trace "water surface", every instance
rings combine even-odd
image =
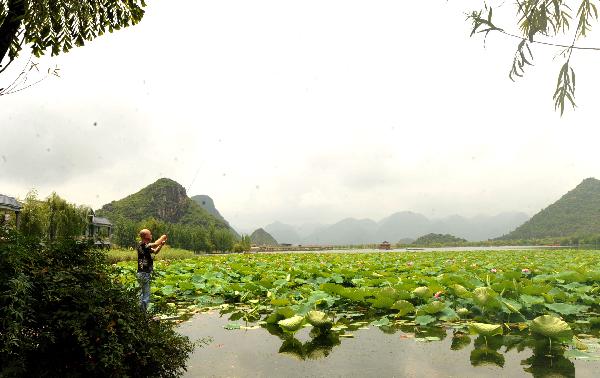
[[[227,330],[222,328],[230,322],[226,316],[214,312],[199,314],[179,326],[179,331],[193,340],[210,337],[214,340],[206,346],[197,348],[188,362],[186,377],[413,377],[600,377],[600,362],[566,359],[560,350],[543,342],[536,344],[516,343],[523,339],[519,336],[497,337],[486,342],[483,338],[456,334],[453,330],[433,329],[415,333],[413,327],[390,328],[370,326],[366,329],[357,329],[347,332],[355,337],[345,338],[333,333],[315,338],[310,328],[303,328],[292,337],[285,336],[275,328],[261,328],[248,330]]]

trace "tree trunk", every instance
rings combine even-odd
[[[25,0],[8,0],[8,13],[4,21],[0,27],[0,69],[2,62],[7,55],[12,41],[17,34],[22,24],[22,18],[25,14]]]

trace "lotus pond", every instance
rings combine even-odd
[[[290,369],[300,375],[311,375],[309,365],[318,360],[336,361],[334,347],[356,363],[350,348],[370,348],[378,357],[370,363],[378,366],[401,349],[408,355],[416,349],[424,353],[419,361],[453,352],[466,354],[465,360],[473,367],[488,366],[508,368],[515,360],[518,371],[536,376],[544,372],[562,376],[576,376],[586,376],[600,367],[600,255],[597,251],[567,250],[527,250],[523,251],[420,252],[276,254],[254,254],[207,256],[184,260],[156,262],[152,291],[155,309],[171,319],[186,320],[194,314],[212,310],[209,314],[200,314],[180,327],[193,337],[239,338],[238,347],[243,349],[244,339],[271,337],[275,355],[295,357],[309,370]],[[135,285],[135,261],[115,264],[115,274],[125,285]],[[451,371],[460,361],[450,355],[441,371]],[[220,351],[209,346],[196,351],[197,356]],[[458,376],[482,375],[483,370],[468,372],[462,369]],[[374,337],[380,341],[370,344],[360,344]],[[527,352],[528,356],[515,358],[514,353]],[[222,375],[245,375],[229,370]],[[389,345],[390,341],[403,343],[402,347]],[[334,368],[333,375],[348,375]],[[213,320],[198,327],[189,326],[209,320]],[[266,361],[273,360],[273,355],[263,356]],[[435,362],[430,360],[424,366],[434,366]],[[384,353],[388,346],[390,355]]]

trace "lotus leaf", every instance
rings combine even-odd
[[[440,312],[445,309],[446,305],[444,302],[438,301],[433,301],[419,308],[423,311],[428,314],[435,314]]]
[[[473,301],[478,305],[485,308],[494,307],[500,306],[497,298],[498,294],[492,289],[488,287],[479,287],[473,290]]]
[[[503,335],[503,330],[502,325],[495,324],[475,323],[469,323],[469,331],[473,334],[477,334],[483,336],[488,336]]]
[[[576,271],[564,271],[559,273],[556,277],[557,279],[562,280],[566,282],[585,282],[587,279],[584,275]]]
[[[383,317],[379,319],[371,322],[370,324],[377,327],[386,326],[390,325],[391,322],[390,322],[389,318],[385,317]]]
[[[466,288],[459,284],[455,284],[451,286],[456,296],[460,297],[465,299],[474,297],[473,296],[473,294],[466,289]]]
[[[510,313],[520,313],[521,308],[522,308],[521,304],[515,301],[507,299],[503,299],[502,302],[506,308],[507,308]]]
[[[552,289],[552,286],[548,285],[535,284],[533,285],[524,286],[521,290],[522,294],[535,295],[540,295],[544,293],[546,293]]]
[[[295,332],[301,328],[303,326],[304,322],[304,316],[295,315],[290,318],[282,320],[281,319],[278,323],[279,325],[284,331],[289,332]]]
[[[413,290],[413,294],[418,297],[423,298],[427,298],[431,296],[431,292],[429,288],[426,286],[420,286],[422,287],[418,287]]]
[[[457,309],[456,313],[461,317],[463,317],[467,316],[470,312],[468,309],[463,307],[464,308],[461,308]]]
[[[413,304],[405,300],[399,300],[395,302],[391,308],[395,310],[398,310],[398,314],[399,316],[403,316],[409,313],[415,312],[415,308]]]
[[[372,300],[369,301],[372,303],[373,308],[384,309],[388,309],[392,307],[395,302],[393,298],[387,297],[383,296],[385,297],[378,297]]]
[[[545,307],[553,311],[562,315],[573,315],[581,313],[588,310],[589,308],[588,306],[580,305],[574,305],[563,303],[554,303],[552,304],[545,304]]]
[[[530,325],[530,329],[532,333],[541,335],[546,337],[558,339],[567,339],[572,337],[572,331],[569,325],[565,322],[559,318],[549,315],[543,315],[536,318],[532,321]]]
[[[326,313],[319,311],[309,311],[305,317],[308,322],[315,327],[320,328],[331,328],[332,324],[333,324],[332,319],[328,317]]]
[[[436,318],[430,315],[424,315],[420,316],[417,316],[415,319],[415,323],[422,326],[428,325],[435,322],[436,320]]]

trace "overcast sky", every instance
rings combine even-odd
[[[96,208],[137,191],[161,177],[170,177],[189,189],[188,195],[209,194],[222,214],[234,227],[249,231],[277,220],[294,224],[308,222],[331,223],[347,217],[380,219],[396,211],[411,210],[429,216],[495,214],[506,211],[522,211],[532,215],[590,176],[600,178],[600,107],[598,101],[600,52],[574,52],[572,62],[577,74],[577,111],[569,111],[561,118],[553,110],[552,97],[561,60],[558,49],[535,46],[535,64],[517,84],[507,79],[517,40],[490,33],[484,49],[482,37],[470,38],[464,12],[479,7],[482,1],[264,1],[149,0],[145,19],[138,25],[100,38],[65,55],[41,61],[43,67],[59,66],[62,78],[53,78],[17,94],[0,97],[0,193],[22,198],[34,187],[43,198],[54,191],[71,201]],[[512,28],[510,1],[503,5],[510,18],[496,20]],[[11,75],[0,75],[0,87],[5,86]],[[588,46],[599,40],[587,39],[579,43]]]

